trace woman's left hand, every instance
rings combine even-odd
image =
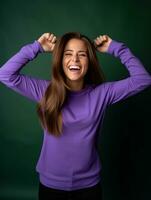
[[[94,40],[94,45],[97,50],[102,53],[103,53],[107,52],[110,44],[112,40],[108,35],[102,35],[101,37],[101,35]]]

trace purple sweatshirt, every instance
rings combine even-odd
[[[69,93],[69,98],[62,110],[63,120],[63,132],[62,136],[58,138],[49,134],[44,129],[44,135],[42,148],[36,169],[39,174],[40,180],[41,183],[48,187],[65,190],[69,191],[93,186],[98,183],[101,179],[100,173],[102,168],[97,149],[96,142],[98,134],[97,129],[100,123],[101,125],[107,106],[115,103],[139,92],[151,85],[151,77],[140,62],[124,44],[116,41],[112,41],[108,49],[108,53],[120,59],[121,63],[126,67],[129,72],[130,76],[122,80],[104,83],[97,86],[87,85],[87,87],[79,91]],[[36,79],[19,73],[22,67],[37,56],[39,52],[43,52],[42,48],[36,40],[34,43],[25,46],[15,55],[6,62],[0,69],[0,81],[8,87],[36,102],[40,101],[50,81]]]

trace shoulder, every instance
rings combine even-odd
[[[110,86],[110,82],[105,82],[98,85],[96,85],[94,84],[90,85],[90,93],[93,98],[104,98],[107,94]]]
[[[102,83],[97,85],[93,84],[90,86],[92,88],[92,92],[96,93],[101,92],[105,92],[107,90],[111,83],[109,82],[104,82]]]

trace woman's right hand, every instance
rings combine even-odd
[[[55,46],[56,40],[57,39],[55,35],[54,37],[54,34],[50,33],[44,33],[44,35],[43,33],[37,41],[41,44],[41,45],[44,51],[47,52],[52,52]]]

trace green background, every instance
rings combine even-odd
[[[151,30],[150,26],[151,16],[149,1],[131,0],[123,1],[95,0],[91,1],[81,0],[58,1],[54,0],[31,0],[5,0],[1,0],[0,11],[0,64],[1,66],[24,45],[32,42],[45,32],[53,32],[57,37],[69,31],[79,31],[93,39],[99,35],[108,34],[112,39],[124,42],[143,63],[146,69],[151,73],[150,51],[151,41],[150,43]],[[103,128],[99,143],[100,154],[103,165],[103,194],[104,200],[146,200],[151,199],[151,164],[150,159],[151,147],[150,143],[151,139],[151,91],[149,87],[143,92],[124,101],[112,106],[107,110]],[[0,84],[0,200],[16,200],[20,199],[25,200],[32,200],[36,199],[38,188],[38,176],[34,169],[38,159],[42,143],[42,130],[40,126],[36,112],[36,104],[23,97]],[[106,54],[98,55],[99,60],[108,81],[117,80],[127,77],[128,73],[119,60]],[[40,54],[36,59],[28,64],[21,72],[24,73],[46,79],[49,79],[51,60],[51,54]]]

